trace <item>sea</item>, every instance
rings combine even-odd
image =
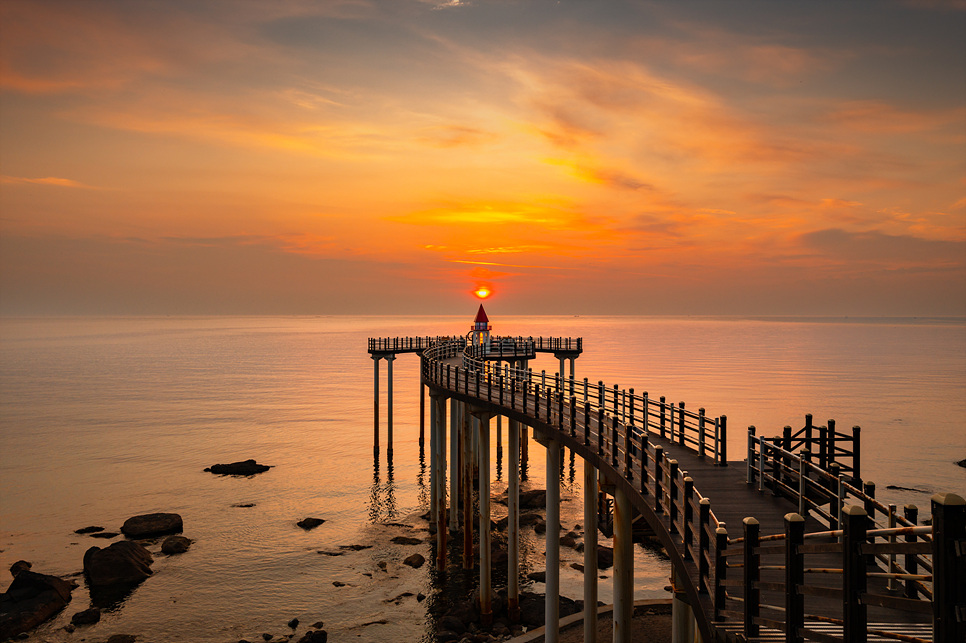
[[[367,352],[367,337],[466,334],[476,309],[463,316],[0,318],[0,577],[17,560],[31,561],[33,571],[67,577],[79,583],[67,608],[32,633],[30,641],[106,640],[111,634],[135,634],[139,641],[225,643],[302,633],[321,620],[332,641],[431,641],[430,607],[447,588],[436,585],[430,563],[414,569],[401,561],[416,551],[429,558],[430,545],[398,545],[393,536],[427,537],[428,454],[420,446],[420,391],[417,356],[404,354],[393,363],[394,439],[392,460],[386,452],[386,361],[380,364],[380,454],[373,455],[374,365]],[[753,318],[585,316],[501,316],[495,305],[490,315],[494,334],[583,337],[584,354],[576,361],[576,377],[628,387],[728,418],[730,459],[742,460],[750,424],[762,435],[779,435],[786,424],[800,429],[808,412],[817,426],[834,418],[840,431],[861,426],[863,478],[877,482],[877,496],[887,503],[918,505],[925,514],[933,492],[950,491],[966,496],[966,470],[955,463],[966,457],[966,318]],[[85,550],[124,538],[98,539],[74,531],[92,525],[115,533],[130,516],[154,512],[179,512],[192,547],[185,554],[166,556],[153,541],[153,575],[103,612],[100,623],[66,632],[71,615],[91,605],[81,570]],[[635,598],[666,598],[670,565],[658,549],[635,546]],[[562,521],[569,528],[581,522],[582,467],[564,454]],[[583,576],[569,566],[583,555],[562,547],[561,594],[579,600]],[[253,477],[215,476],[204,468],[251,458],[273,468]],[[523,529],[524,572],[543,568],[543,537]],[[545,453],[532,441],[525,488],[543,488]],[[505,455],[491,439],[494,495],[506,487]],[[610,603],[610,573],[601,573],[600,599]],[[295,524],[308,516],[326,520],[320,527],[306,531]],[[530,365],[554,373],[558,363],[550,355]],[[543,584],[527,580],[523,589],[542,593]],[[506,509],[494,504],[495,520]]]

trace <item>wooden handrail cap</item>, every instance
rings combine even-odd
[[[699,505],[710,505],[711,503],[710,499],[706,497],[700,498]]]
[[[787,522],[804,522],[805,520],[800,514],[793,512],[784,515],[784,520]]]
[[[743,524],[748,525],[759,525],[759,521],[756,518],[748,516],[750,517],[745,517],[743,520]]]
[[[934,494],[931,498],[932,503],[948,506],[959,506],[966,505],[966,500],[962,497],[954,493],[946,492]]]
[[[854,516],[867,516],[868,514],[865,509],[865,508],[859,505],[846,505],[842,510],[843,514]]]

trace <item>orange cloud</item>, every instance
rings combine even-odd
[[[30,184],[73,188],[90,189],[99,189],[71,179],[56,177],[32,178],[9,176],[4,175],[0,177],[0,183],[5,184]]]

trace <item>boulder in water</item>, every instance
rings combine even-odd
[[[323,524],[326,520],[312,517],[308,517],[296,523],[300,527],[306,530],[310,530]]]
[[[161,548],[162,553],[169,555],[178,554],[186,552],[190,546],[191,540],[183,536],[177,535],[170,535],[163,542]]]
[[[146,548],[132,541],[119,541],[103,549],[95,546],[88,549],[84,556],[84,571],[92,591],[103,588],[132,586],[138,584],[152,574],[150,567],[154,560]]]
[[[120,530],[126,536],[133,539],[146,538],[172,533],[178,533],[183,531],[183,522],[181,516],[175,513],[151,513],[132,517],[126,520]]]
[[[248,460],[226,464],[215,464],[210,467],[205,469],[205,471],[220,475],[232,475],[249,476],[268,471],[271,467],[267,465],[258,464],[253,458]]]
[[[0,594],[0,640],[11,638],[28,631],[50,618],[65,607],[71,599],[72,584],[58,577],[22,570],[16,576],[6,592]]]

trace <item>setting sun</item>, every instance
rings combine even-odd
[[[473,294],[480,299],[486,299],[493,293],[488,287],[482,286],[476,289]]]

